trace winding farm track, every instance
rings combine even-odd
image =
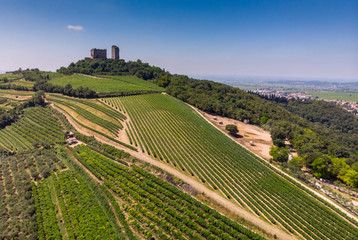
[[[354,215],[349,212],[330,199],[320,193],[309,187],[293,177],[283,171],[277,167],[271,164],[270,165],[276,170],[302,186],[304,188],[308,190],[315,195],[320,198],[332,205],[344,213],[349,217],[353,219],[358,222],[358,218]],[[245,147],[240,143],[236,141],[228,135],[228,133],[222,130],[216,126],[209,120],[200,113],[197,108],[189,104],[186,104],[192,108],[209,123],[214,127],[225,134],[226,135],[233,141],[243,147]],[[246,149],[260,158],[267,162],[267,161],[249,149],[247,147]]]
[[[258,227],[269,234],[276,235],[278,239],[286,240],[290,240],[297,239],[296,236],[289,234],[273,225],[270,224],[251,213],[241,208],[232,202],[219,195],[219,194],[209,189],[203,185],[192,178],[184,174],[177,170],[172,167],[160,162],[153,159],[145,153],[138,152],[127,148],[117,143],[112,141],[101,135],[83,127],[78,124],[65,112],[61,109],[51,104],[51,108],[52,107],[63,114],[67,119],[72,126],[80,133],[89,136],[93,136],[99,141],[113,146],[119,149],[123,150],[127,152],[134,157],[144,161],[154,166],[158,167],[164,171],[180,179],[188,184],[197,191],[202,193],[209,198],[214,202],[228,210],[239,217],[244,219],[248,222]]]

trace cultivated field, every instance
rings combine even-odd
[[[344,219],[319,200],[314,198],[311,194],[301,189],[298,184],[289,181],[247,150],[237,144],[211,125],[190,107],[175,98],[161,94],[148,94],[146,95],[102,99],[107,103],[115,105],[119,110],[127,113],[129,117],[128,130],[132,144],[144,152],[160,161],[165,162],[196,178],[235,202],[245,208],[264,218],[271,223],[279,225],[291,232],[296,233],[307,239],[354,239],[358,237],[357,224]]]
[[[32,192],[32,190],[37,188],[33,183],[35,181],[39,181],[50,176],[51,172],[65,168],[64,164],[49,150],[36,150],[35,152],[29,151],[17,154],[13,156],[0,156],[0,239],[37,239],[37,222],[36,212],[40,212],[34,207],[34,198]],[[51,224],[50,218],[48,223],[46,221],[47,226]],[[48,211],[54,211],[54,209],[45,209]]]
[[[22,74],[6,73],[4,74],[0,74],[0,80],[4,79],[5,78],[9,79],[7,80],[12,80],[19,79],[23,77]]]
[[[104,133],[115,137],[117,136],[118,132],[122,127],[121,121],[125,120],[126,117],[121,113],[95,100],[86,100],[78,99],[74,98],[64,97],[60,95],[52,95],[46,99],[67,112],[74,118],[78,121],[85,125],[88,129],[94,129],[97,131],[104,131]]]
[[[110,159],[101,155],[87,147],[82,145],[76,147],[73,151],[74,155],[85,167],[108,187],[124,204],[122,209],[127,218],[129,225],[139,234],[141,238],[151,239],[152,237],[162,239],[234,239],[263,239],[263,238],[223,216],[214,210],[204,205],[171,185],[136,166],[130,167],[117,163]]]
[[[38,182],[37,186],[33,190],[36,206],[37,221],[38,227],[38,235],[39,239],[61,239],[66,236],[70,239],[118,239],[120,236],[114,229],[100,205],[96,200],[93,193],[81,176],[70,171],[62,171],[55,174],[45,180]],[[61,216],[56,213],[60,210]]]
[[[17,121],[11,125],[5,128],[0,130],[0,149],[7,151],[13,151],[24,150],[32,148],[37,144],[44,144],[46,145],[56,143],[60,143],[64,141],[64,138],[62,130],[63,129],[59,122],[57,121],[56,117],[52,115],[49,108],[35,107],[37,108],[28,108],[24,110],[24,116]]]
[[[84,75],[74,74],[73,75],[56,78],[50,80],[49,82],[55,85],[65,86],[70,83],[74,89],[81,86],[89,88],[99,93],[120,92],[142,90],[157,90],[161,91],[162,89],[156,85],[133,76],[120,76],[98,77]]]
[[[358,100],[358,94],[357,92],[353,93],[343,92],[321,92],[315,91],[317,92],[308,92],[309,95],[312,95],[313,98],[317,98],[316,97],[325,99],[330,100],[335,100],[350,101],[357,102]]]

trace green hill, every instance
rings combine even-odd
[[[56,78],[52,79],[48,82],[54,85],[58,85],[64,87],[68,84],[71,84],[73,88],[77,88],[81,86],[90,88],[98,93],[121,92],[127,91],[148,90],[156,90],[161,91],[165,90],[152,83],[145,81],[134,76],[89,76],[77,74]]]
[[[179,100],[167,95],[159,94],[147,94],[113,99],[104,101],[116,102],[119,110],[121,105],[128,114],[130,119],[129,128],[130,134],[133,138],[133,145],[138,145],[145,152],[159,161],[163,161],[188,174],[222,194],[229,199],[233,199],[238,204],[270,222],[282,226],[290,232],[295,232],[308,239],[312,236],[316,236],[320,239],[333,239],[339,236],[347,239],[353,236],[358,237],[358,229],[352,229],[352,225],[332,211],[310,193],[290,180],[285,178],[266,163],[222,133],[209,123],[193,109]]]

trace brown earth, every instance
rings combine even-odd
[[[195,108],[205,118],[214,125],[222,131],[228,133],[225,129],[226,124],[232,124],[236,125],[239,131],[236,137],[229,134],[227,135],[245,147],[261,157],[268,160],[272,157],[269,154],[270,148],[273,144],[272,139],[269,132],[257,126],[250,124],[246,124],[240,121],[226,117],[218,116],[201,111]],[[249,144],[251,140],[254,144]],[[223,124],[219,124],[220,121]]]

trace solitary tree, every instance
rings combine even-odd
[[[231,124],[227,124],[229,125],[226,125],[225,130],[229,132],[230,134],[235,135],[240,131],[238,130],[236,125]]]
[[[269,153],[272,157],[274,161],[282,162],[286,162],[288,159],[290,151],[289,151],[288,147],[284,148],[280,148],[275,146],[271,146],[270,152]]]

